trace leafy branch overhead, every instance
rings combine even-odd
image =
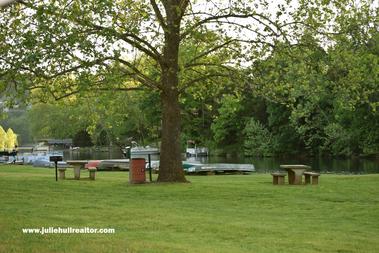
[[[281,18],[291,12],[291,6],[279,6],[280,13],[273,15],[265,9],[271,6],[265,0],[250,4],[239,1],[230,1],[226,3],[210,3],[206,1],[176,1],[148,1],[67,1],[19,1],[19,4],[9,7],[1,13],[1,28],[4,37],[1,58],[4,74],[14,71],[33,74],[38,77],[48,80],[67,75],[80,79],[88,75],[99,75],[101,71],[116,63],[122,65],[125,78],[132,78],[142,85],[151,88],[162,89],[160,77],[147,72],[139,61],[143,55],[155,63],[158,70],[163,68],[168,64],[165,49],[165,37],[174,32],[172,20],[183,18],[179,32],[182,46],[189,40],[194,45],[203,45],[208,43],[207,47],[202,46],[192,52],[192,58],[188,58],[180,70],[183,75],[196,65],[201,65],[207,57],[219,53],[233,55],[233,62],[228,64],[229,68],[236,67],[239,62],[245,62],[255,57],[248,52],[259,52],[256,48],[272,50],[277,40],[295,43],[297,33],[288,29],[298,23],[296,17],[291,20]],[[219,66],[220,76],[225,76],[225,64],[217,63],[213,67]],[[206,69],[198,75],[213,77],[216,73],[208,74]],[[185,86],[196,82],[197,78],[187,81]],[[174,13],[169,8],[176,8]],[[216,41],[212,34],[217,34]],[[204,66],[210,66],[208,61]],[[103,79],[99,76],[98,81]]]

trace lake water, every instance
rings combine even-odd
[[[307,158],[291,157],[282,158],[274,157],[241,157],[229,156],[225,157],[213,156],[208,157],[190,158],[191,162],[196,160],[203,163],[227,163],[254,164],[257,172],[265,173],[279,170],[279,165],[284,164],[303,164],[311,166],[312,170],[324,173],[358,174],[362,174],[379,173],[379,159],[368,159],[358,158],[340,159],[320,157],[305,157]],[[104,152],[93,150],[84,150],[64,151],[64,160],[72,159],[76,160],[87,159],[95,160],[112,159],[120,159],[124,158],[120,150],[115,149],[110,151]],[[159,156],[152,156],[152,160],[159,160]],[[187,160],[186,159],[183,154],[183,160]]]

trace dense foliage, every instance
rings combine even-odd
[[[369,1],[363,1],[358,7],[347,1],[299,1],[299,8],[295,11],[289,7],[279,6],[275,22],[270,23],[269,14],[260,16],[249,7],[245,9],[238,1],[214,14],[214,18],[241,12],[248,22],[240,22],[233,31],[242,34],[248,31],[256,34],[258,40],[245,41],[231,38],[227,31],[238,20],[204,19],[217,23],[213,30],[185,16],[178,60],[178,99],[181,109],[182,149],[187,140],[194,140],[199,144],[226,151],[265,156],[300,153],[307,154],[353,155],[379,153],[379,92],[379,46],[378,8]],[[110,143],[124,143],[132,138],[142,144],[158,143],[162,136],[162,91],[148,86],[158,82],[162,76],[154,54],[145,56],[136,54],[131,66],[125,61],[120,52],[111,46],[115,41],[118,33],[129,31],[127,27],[120,27],[113,31],[97,25],[96,10],[86,3],[69,4],[71,12],[67,16],[57,17],[50,14],[57,11],[55,2],[49,7],[38,6],[34,12],[41,30],[36,31],[28,29],[29,35],[22,34],[17,28],[7,28],[8,33],[16,29],[23,38],[20,48],[11,48],[9,43],[0,49],[2,54],[13,50],[14,63],[3,61],[12,71],[22,69],[23,73],[2,73],[7,82],[18,82],[18,89],[2,85],[2,89],[13,95],[9,103],[26,94],[39,98],[38,102],[28,101],[34,105],[26,113],[3,121],[7,124],[31,133],[34,139],[45,138],[61,138],[89,136],[95,145],[106,145]],[[46,26],[46,20],[51,20],[68,31],[69,36],[45,37],[44,41],[38,41],[31,35],[43,33],[55,34],[55,28]],[[154,23],[154,19],[148,19],[155,12],[147,2],[141,1],[139,22]],[[84,59],[77,55],[65,57],[67,46],[100,60]],[[88,32],[104,40],[104,51],[94,50],[94,38],[83,36]],[[80,13],[79,4],[92,10],[90,15],[77,20],[75,15]],[[134,18],[119,10],[119,15],[112,22],[123,23]],[[14,8],[10,16],[13,23],[26,26],[26,21],[11,16],[23,10]],[[70,57],[81,64],[79,68],[70,69]],[[49,47],[51,40],[57,40],[62,51]],[[107,14],[114,15],[106,5],[113,6],[108,0],[99,10],[108,10]],[[48,57],[54,64],[49,68],[41,63]],[[258,20],[264,28],[262,32],[252,23]],[[285,24],[282,17],[292,15],[291,23]],[[138,24],[133,24],[134,30],[128,32],[139,34]],[[50,71],[51,76],[45,76],[43,71]],[[23,49],[31,53],[23,54]],[[131,8],[131,2],[125,6]],[[27,121],[28,130],[24,129]],[[151,38],[144,34],[146,40]]]

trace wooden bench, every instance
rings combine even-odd
[[[273,176],[273,184],[276,185],[280,185],[284,184],[286,173],[279,172],[275,172],[270,174]]]
[[[318,184],[318,179],[320,175],[319,173],[311,172],[304,172],[305,182],[305,184],[309,184],[313,183],[311,184],[316,185]]]
[[[65,174],[66,168],[58,168],[59,174],[59,179],[65,179]]]
[[[97,169],[96,167],[88,167],[89,174],[89,178],[92,180],[95,180],[95,176]]]

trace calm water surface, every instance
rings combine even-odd
[[[189,159],[192,161],[198,161],[204,163],[238,163],[242,164],[245,163],[254,164],[256,171],[261,173],[270,172],[278,170],[280,164],[303,164],[311,166],[312,170],[324,173],[358,174],[379,173],[379,159],[371,159],[355,158],[343,159],[311,157],[304,158],[294,157],[281,158],[275,157],[261,158],[263,157],[237,157],[229,156],[225,157],[213,156],[208,157],[194,158]],[[93,160],[114,159],[120,159],[124,158],[120,150],[115,149],[107,152],[103,152],[92,150],[88,150],[64,151],[64,160],[73,159],[89,159]],[[153,156],[152,160],[159,160],[159,156]],[[183,160],[187,159],[183,155]]]

